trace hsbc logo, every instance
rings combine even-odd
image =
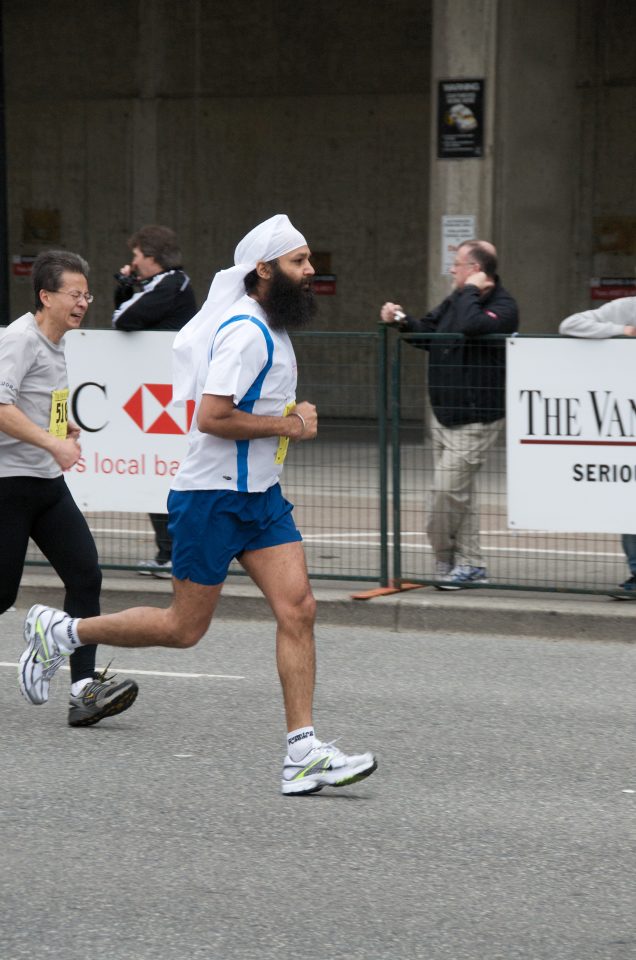
[[[157,435],[182,435],[188,433],[194,413],[194,401],[188,401],[185,407],[172,408],[172,384],[142,384],[123,406],[124,410],[142,432]],[[77,386],[71,397],[71,410],[72,418],[82,430],[92,434],[99,433],[109,425],[109,404],[106,384],[93,381],[85,381]]]
[[[124,405],[123,409],[143,432],[149,434],[185,434],[189,431],[195,406],[194,401],[188,400],[185,407],[167,409],[172,404],[172,384],[142,384]]]

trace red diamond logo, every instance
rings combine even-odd
[[[172,403],[172,384],[142,384],[124,405],[123,409],[143,432],[151,434],[184,434],[188,432],[191,424],[195,406],[194,401],[188,400],[185,408],[173,408],[169,413],[166,408]]]

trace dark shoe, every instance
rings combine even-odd
[[[115,681],[114,676],[108,677],[105,669],[101,674],[97,675],[93,681],[86,685],[79,695],[70,697],[68,723],[72,726],[86,726],[96,724],[103,718],[116,715],[128,709],[134,702],[138,693],[138,684],[130,679]]]
[[[617,590],[609,594],[612,598],[620,600],[636,600],[636,575],[631,575],[625,582],[621,584]]]

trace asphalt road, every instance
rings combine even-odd
[[[0,956],[3,960],[84,960],[235,960],[341,957],[372,960],[633,960],[636,955],[634,872],[636,805],[634,645],[414,633],[398,634],[346,627],[320,627],[316,726],[322,739],[340,738],[344,750],[374,749],[380,759],[378,772],[363,784],[306,798],[284,798],[278,794],[283,744],[283,719],[273,659],[273,629],[270,623],[219,621],[195,651],[116,651],[116,669],[139,670],[140,697],[131,711],[85,730],[65,726],[68,673],[57,675],[49,705],[34,708],[20,698],[12,665],[21,651],[22,610],[0,617],[3,665],[0,669],[3,774],[0,786],[2,845]]]

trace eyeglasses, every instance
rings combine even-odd
[[[477,265],[475,261],[461,261],[455,260],[452,265],[455,268],[472,265]]]
[[[77,303],[82,299],[86,300],[87,304],[91,304],[95,298],[91,293],[74,290],[58,290],[53,292],[62,293],[68,295]]]

